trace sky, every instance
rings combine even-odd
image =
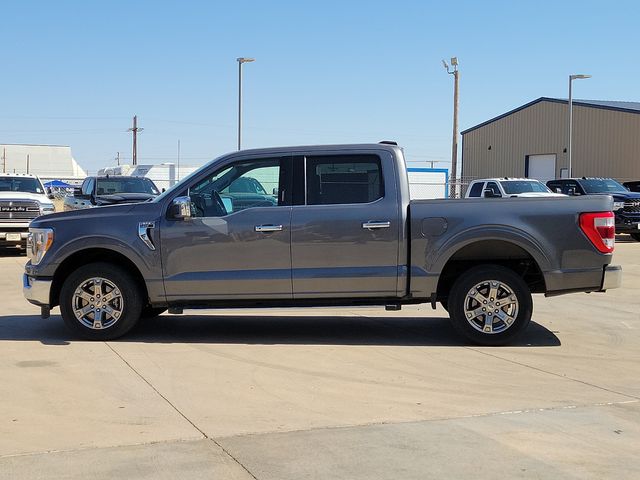
[[[179,140],[182,165],[198,165],[237,148],[238,57],[255,57],[257,61],[243,66],[243,148],[293,145],[398,141],[412,165],[450,168],[452,132],[453,80],[440,61],[457,55],[460,66],[460,127],[461,131],[541,96],[566,98],[569,74],[586,73],[594,78],[574,82],[574,98],[640,101],[640,3],[633,1],[394,1],[233,1],[23,1],[2,1],[0,12],[0,143],[70,145],[75,159],[90,173],[114,164],[117,151],[125,164],[131,160],[131,134],[127,132],[135,113],[143,130],[138,136],[138,163],[176,162]]]

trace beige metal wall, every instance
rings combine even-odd
[[[560,177],[560,168],[568,168],[566,155],[568,111],[566,104],[542,101],[529,107],[463,135],[463,164],[462,169],[464,177],[493,177],[502,176],[523,177],[525,172],[525,156],[539,154],[556,154],[556,176]],[[640,180],[640,114],[573,105],[573,147],[572,160],[573,176],[588,176],[611,177],[623,180]]]

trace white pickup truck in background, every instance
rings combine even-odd
[[[566,195],[552,192],[546,185],[536,179],[526,178],[512,178],[505,177],[499,178],[480,179],[472,181],[468,186],[465,198],[497,198],[520,197],[565,197]]]
[[[38,216],[55,212],[55,208],[39,178],[35,175],[0,173],[0,246],[25,246],[30,222]]]

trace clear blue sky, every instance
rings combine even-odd
[[[453,83],[440,61],[457,55],[461,71],[460,124],[462,130],[541,96],[567,97],[567,76],[572,73],[592,73],[593,78],[575,84],[575,98],[640,101],[640,5],[634,1],[469,1],[447,2],[409,1],[227,2],[203,1],[2,1],[0,28],[0,143],[70,144],[77,161],[90,171],[112,164],[117,151],[130,159],[131,137],[126,131],[135,113],[145,131],[139,136],[139,163],[175,162],[177,142],[180,138],[183,164],[197,164],[236,148],[237,56],[252,56],[258,61],[245,66],[244,147],[395,140],[404,146],[410,161],[447,161],[450,157]]]

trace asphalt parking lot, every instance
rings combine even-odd
[[[532,325],[516,345],[497,348],[469,346],[453,333],[443,310],[422,306],[391,312],[373,308],[207,311],[176,316],[166,315],[142,325],[120,342],[90,342],[71,339],[55,309],[50,320],[40,320],[37,309],[23,301],[20,279],[25,257],[3,251],[0,259],[0,478],[289,479],[314,478],[368,479],[517,478],[640,478],[640,244],[623,240],[617,244],[614,262],[624,266],[624,287],[604,294],[579,294],[547,299],[537,295]]]

